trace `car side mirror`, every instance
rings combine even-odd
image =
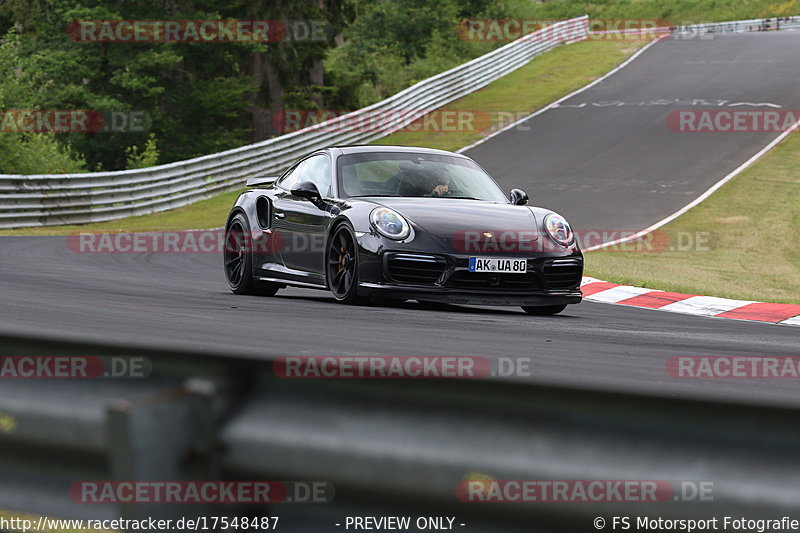
[[[510,192],[510,199],[513,205],[526,205],[529,200],[529,196],[523,191],[519,189],[512,189]]]
[[[316,185],[310,181],[305,181],[298,184],[291,190],[291,194],[297,197],[307,199],[316,205],[321,203],[322,199],[321,195]]]

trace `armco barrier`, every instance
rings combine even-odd
[[[674,32],[679,35],[684,34],[711,34],[734,33],[753,32],[795,30],[800,29],[800,16],[794,16],[790,17],[782,17],[734,21],[718,23],[700,24],[680,26],[674,28]]]
[[[473,60],[420,82],[387,99],[357,111],[320,124],[258,143],[193,159],[149,168],[126,171],[52,175],[0,175],[0,228],[24,227],[105,221],[132,215],[152,213],[189,204],[223,191],[243,186],[247,178],[277,172],[302,155],[325,146],[365,143],[403,127],[429,112],[483,87],[525,64],[532,58],[561,44],[585,40],[589,19],[585,16],[560,22],[532,33]],[[382,112],[391,117],[380,130],[365,130],[357,125],[347,126],[361,116],[365,117]]]
[[[751,519],[790,516],[800,500],[800,465],[795,454],[800,437],[797,408],[760,406],[489,379],[389,380],[321,380],[281,379],[272,372],[273,354],[179,352],[165,349],[0,335],[0,351],[4,356],[83,355],[143,356],[153,361],[153,372],[147,379],[107,380],[2,379],[0,388],[0,509],[65,518],[175,519],[184,516],[281,516],[281,531],[333,531],[344,516],[404,514],[449,515],[466,525],[458,531],[590,531],[593,517],[632,516],[705,519],[729,515]],[[229,507],[192,504],[86,504],[69,497],[69,487],[78,480],[319,480],[333,483],[336,498],[325,504]],[[468,479],[501,480],[667,480],[676,488],[682,482],[711,484],[710,498],[680,494],[660,502],[540,502],[491,504],[463,502],[455,488]]]

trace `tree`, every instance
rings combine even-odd
[[[31,97],[33,93],[30,83],[21,74],[19,50],[20,46],[16,33],[13,29],[5,37],[0,45],[0,107],[3,117],[2,124],[4,129],[0,133],[0,173],[13,174],[64,173],[85,171],[86,164],[82,157],[57,142],[52,134],[44,133],[31,133],[15,131],[19,123],[19,111],[32,109]]]
[[[17,0],[0,5],[0,24],[19,28],[22,76],[32,89],[32,106],[41,109],[76,109],[114,111],[142,111],[148,118],[148,129],[116,128],[112,131],[59,134],[59,139],[84,155],[92,168],[115,169],[126,167],[126,155],[132,146],[142,147],[153,134],[160,150],[160,162],[184,159],[234,147],[275,134],[269,127],[268,111],[282,108],[287,95],[303,95],[322,106],[323,89],[322,62],[327,48],[333,45],[333,29],[320,41],[238,42],[79,42],[67,35],[68,24],[83,20],[195,20],[246,19],[322,20],[332,28],[339,28],[346,20],[345,0],[282,1],[243,0],[228,2],[217,0],[127,0]]]

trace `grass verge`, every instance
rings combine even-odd
[[[608,281],[684,293],[709,295],[739,299],[785,303],[800,303],[800,216],[800,134],[793,134],[754,165],[721,188],[706,200],[659,230],[671,236],[671,242],[678,243],[680,235],[687,246],[697,244],[699,235],[710,234],[710,239],[686,251],[641,252],[597,251],[586,254],[587,275]]]

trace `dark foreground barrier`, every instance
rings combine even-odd
[[[0,335],[1,357],[34,356],[112,357],[129,362],[143,358],[146,377],[98,375],[90,379],[5,377],[0,380],[0,508],[50,517],[96,519],[280,517],[279,531],[355,531],[354,517],[401,516],[454,519],[452,529],[464,531],[591,531],[600,517],[608,530],[626,516],[635,527],[637,518],[699,520],[726,517],[779,519],[796,511],[800,495],[799,427],[797,410],[686,400],[489,379],[285,379],[271,368],[279,353],[257,357],[219,353],[196,353]],[[123,504],[109,482],[183,482],[252,482],[260,480],[281,481],[272,485],[272,499],[249,504],[240,492],[229,502],[165,501],[142,494]],[[239,529],[206,522],[205,530]],[[439,524],[422,522],[430,530]]]

